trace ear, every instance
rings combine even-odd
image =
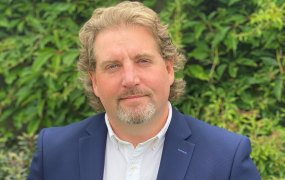
[[[99,95],[97,85],[97,80],[94,72],[92,71],[88,71],[88,73],[92,81],[93,90],[95,95],[98,97],[99,97]]]
[[[174,81],[174,76],[173,63],[173,59],[167,59],[169,60],[165,60],[166,65],[166,69],[168,73],[170,85],[172,85]]]

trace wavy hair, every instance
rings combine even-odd
[[[95,38],[98,33],[104,29],[120,27],[122,24],[127,26],[130,25],[136,25],[145,27],[149,30],[157,43],[161,56],[165,61],[169,60],[173,60],[173,68],[175,73],[182,68],[186,61],[185,57],[177,51],[179,50],[172,42],[167,29],[167,25],[163,25],[160,21],[158,15],[152,10],[146,7],[142,4],[138,2],[131,2],[125,1],[115,6],[107,8],[99,8],[94,11],[92,16],[83,26],[79,33],[79,39],[83,46],[80,52],[79,60],[77,64],[78,68],[82,75],[80,80],[84,86],[85,93],[90,102],[91,107],[97,112],[104,111],[104,108],[99,97],[95,95],[93,90],[92,81],[87,72],[91,71],[95,72],[96,68],[96,61],[94,53],[95,49],[94,48]],[[170,92],[168,100],[171,102],[175,101],[183,94],[185,86],[185,81],[182,79],[176,79],[170,88]]]

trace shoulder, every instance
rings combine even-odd
[[[256,167],[250,157],[251,149],[251,144],[249,138],[226,130],[222,128],[214,126],[192,117],[184,115],[181,115],[186,122],[191,132],[191,134],[187,140],[190,143],[194,144],[195,148],[193,153],[191,162],[193,171],[193,173],[203,169],[203,173],[198,175],[201,177],[206,176],[208,177],[204,179],[216,179],[209,177],[214,176],[220,177],[223,176],[232,179],[249,179],[260,180],[260,176],[258,172]],[[214,175],[210,173],[214,170]]]
[[[185,138],[185,141],[195,145],[195,151],[199,156],[203,156],[207,159],[204,155],[208,154],[211,158],[220,157],[227,159],[231,159],[234,157],[237,150],[240,145],[241,144],[245,143],[246,145],[243,150],[250,152],[251,150],[250,142],[248,138],[244,136],[234,133],[222,128],[215,126],[209,124],[197,119],[190,116],[185,115],[175,110],[173,116],[174,114],[171,130]],[[182,133],[186,131],[188,133]],[[187,136],[184,134],[188,134]]]
[[[254,163],[250,157],[251,149],[251,144],[249,138],[226,130],[222,128],[214,126],[189,116],[181,115],[180,117],[184,119],[188,125],[191,132],[191,135],[185,140],[187,141],[195,146],[193,152],[188,175],[192,175],[196,173],[197,179],[228,179],[245,180],[243,179],[259,180],[261,179],[258,171]]]
[[[195,118],[186,115],[182,115],[187,123],[191,131],[193,137],[199,141],[199,140],[208,141],[213,141],[217,143],[219,142],[223,142],[225,143],[227,142],[231,144],[233,142],[239,142],[244,138],[248,138],[246,137],[229,131],[220,127],[214,126]]]
[[[222,162],[231,166],[235,157],[240,153],[248,157],[251,151],[251,146],[249,138],[229,131],[220,127],[214,126],[192,117],[184,115],[182,115],[187,123],[191,132],[191,134],[186,141],[191,142],[189,143],[195,144],[195,154],[200,158],[196,161],[205,162]]]
[[[48,143],[55,144],[62,144],[62,142],[67,142],[73,140],[77,140],[80,138],[88,136],[88,131],[85,130],[93,124],[97,124],[101,125],[105,123],[104,118],[104,114],[106,113],[101,113],[87,118],[79,122],[73,123],[66,126],[46,128],[41,131],[39,135],[38,142],[38,146],[41,142],[42,141],[46,143],[44,144],[50,144]]]

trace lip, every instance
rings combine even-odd
[[[126,101],[136,101],[141,99],[147,96],[145,95],[137,95],[133,96],[129,96],[121,99],[121,100]]]

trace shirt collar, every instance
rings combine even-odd
[[[172,107],[170,102],[168,100],[168,109],[169,109],[168,113],[168,117],[166,122],[164,126],[158,134],[154,137],[142,143],[148,142],[148,141],[156,139],[155,146],[157,146],[160,142],[164,141],[166,133],[172,118]],[[118,147],[118,141],[124,144],[128,144],[130,142],[126,142],[122,140],[118,137],[117,136],[112,129],[112,128],[109,121],[106,112],[105,114],[105,121],[108,131],[108,135],[112,142],[115,143],[116,147]]]

